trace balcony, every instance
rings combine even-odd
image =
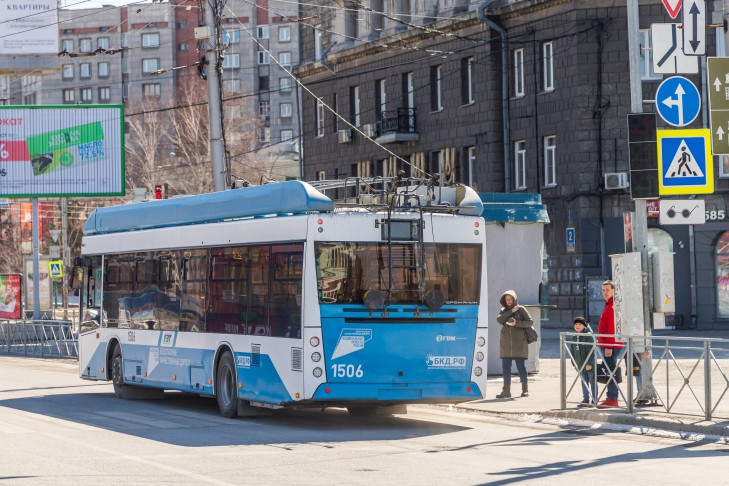
[[[389,143],[414,142],[419,140],[419,134],[416,130],[416,114],[414,108],[400,108],[393,110],[387,110],[383,112],[381,124],[381,135],[375,140],[379,143]]]

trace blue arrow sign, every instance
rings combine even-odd
[[[655,101],[657,110],[660,116],[669,124],[676,127],[683,127],[693,122],[698,115],[701,105],[701,101],[698,89],[692,82],[685,78],[680,76],[673,76],[663,81],[660,85],[656,93]]]

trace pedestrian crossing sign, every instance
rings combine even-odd
[[[690,129],[686,130],[656,130],[657,140],[659,183],[659,195],[688,194],[709,194],[714,192],[713,160],[710,148],[710,137],[711,131],[707,129]]]
[[[53,260],[48,262],[50,277],[53,278],[63,278],[62,264],[62,260]]]

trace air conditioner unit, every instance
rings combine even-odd
[[[613,173],[604,173],[604,184],[606,190],[610,190],[625,189],[629,187],[629,183],[628,176],[627,172],[617,172]]]
[[[378,135],[377,124],[367,124],[362,127],[362,130],[365,135],[371,138],[373,138],[377,136]]]
[[[343,129],[338,131],[338,141],[340,144],[344,143],[348,143],[352,142],[353,139],[352,134],[352,129],[348,128],[347,129]]]

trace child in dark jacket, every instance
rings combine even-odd
[[[583,317],[576,317],[573,324],[575,332],[580,334],[577,336],[573,336],[569,348],[573,359],[573,363],[581,377],[581,383],[583,395],[583,400],[577,407],[588,407],[592,406],[596,403],[597,395],[597,388],[595,379],[596,365],[596,361],[595,340],[588,324]]]

